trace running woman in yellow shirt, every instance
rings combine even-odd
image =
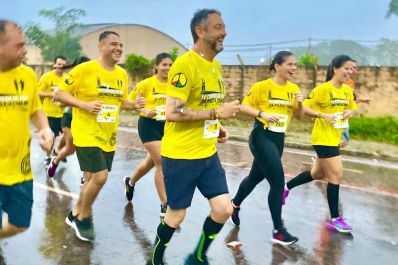
[[[241,111],[246,114],[255,118],[255,123],[249,139],[249,146],[253,154],[254,158],[251,170],[249,174],[241,183],[237,193],[232,201],[234,209],[231,219],[235,226],[240,226],[240,221],[239,214],[240,206],[245,199],[262,180],[267,179],[270,185],[270,189],[268,195],[268,204],[271,214],[273,222],[273,234],[272,241],[284,245],[288,245],[295,242],[299,239],[288,233],[283,223],[282,216],[282,198],[284,183],[284,173],[281,158],[283,151],[285,133],[294,113],[297,118],[301,118],[304,114],[302,105],[303,97],[299,87],[289,81],[297,70],[296,59],[292,53],[287,51],[280,51],[275,56],[270,66],[270,70],[275,72],[273,77],[254,84],[245,98],[242,103]]]
[[[64,106],[55,98],[55,91],[58,90],[58,85],[64,81],[64,75],[66,63],[66,58],[62,55],[55,57],[53,66],[53,70],[49,72],[44,74],[40,79],[39,84],[39,94],[42,99],[43,97],[43,109],[47,116],[50,127],[54,134],[55,138],[59,136],[62,131],[61,122],[64,110]],[[51,152],[49,152],[44,162],[46,167],[50,166],[51,156]],[[57,148],[53,147],[53,154],[56,155],[63,146],[60,142],[60,144]]]
[[[343,176],[343,169],[342,160],[339,151],[339,146],[343,129],[349,126],[348,120],[354,113],[357,107],[352,89],[346,84],[352,73],[352,64],[353,60],[347,55],[339,55],[334,58],[328,68],[327,73],[326,82],[315,88],[304,102],[306,116],[307,115],[315,118],[311,140],[314,149],[317,155],[311,171],[304,171],[287,183],[284,190],[283,203],[284,203],[291,189],[295,187],[309,182],[315,179],[324,179],[328,181],[327,190],[327,197],[330,213],[330,220],[326,223],[326,227],[330,230],[345,233],[351,232],[352,228],[339,213],[339,189]]]
[[[116,147],[116,137],[120,107],[132,109],[143,108],[145,100],[139,96],[135,103],[127,100],[128,79],[127,72],[116,64],[121,58],[123,46],[119,35],[112,31],[105,31],[99,35],[99,59],[90,61],[79,65],[70,72],[56,93],[56,97],[67,105],[73,106],[72,134],[78,160],[85,182],[81,189],[78,201],[74,209],[68,215],[65,220],[75,231],[78,238],[85,241],[94,241],[94,233],[92,221],[92,205],[106,181],[111,168]]]
[[[160,152],[161,140],[164,134],[164,127],[166,118],[165,113],[166,95],[168,72],[173,62],[169,54],[165,53],[159,53],[155,59],[155,75],[140,82],[130,94],[128,99],[133,100],[140,94],[145,98],[146,104],[145,108],[141,109],[140,117],[138,121],[138,130],[139,136],[144,146],[148,152],[146,158],[139,163],[132,177],[124,176],[125,194],[128,200],[131,201],[133,197],[135,184],[140,179],[154,166],[156,167],[155,176],[155,184],[161,204],[160,216],[164,217],[167,207],[167,198],[164,183],[164,179],[162,169]]]
[[[30,145],[31,141],[30,122],[38,129],[37,134],[42,148],[46,151],[52,150],[53,134],[49,126],[45,114],[42,109],[38,92],[38,85],[36,73],[30,68],[21,64],[26,54],[25,41],[22,29],[12,21],[0,20],[0,130],[1,134],[0,149],[0,239],[11,236],[24,231],[29,227],[32,213],[33,193],[33,179],[30,161]],[[8,215],[7,220],[3,220],[3,212]]]
[[[223,103],[225,92],[220,63],[213,58],[223,50],[223,42],[226,35],[225,26],[220,13],[211,9],[203,9],[197,11],[191,21],[191,30],[195,44],[192,49],[177,59],[173,64],[169,72],[166,102],[166,122],[164,134],[161,145],[162,165],[166,189],[168,206],[164,220],[159,224],[151,258],[147,263],[154,265],[164,264],[163,259],[164,252],[175,230],[182,222],[186,214],[186,209],[190,207],[194,192],[196,188],[208,199],[211,209],[210,213],[204,223],[201,237],[195,251],[187,257],[184,264],[208,264],[206,254],[211,243],[215,238],[232,212],[232,207],[229,196],[225,173],[217,154],[216,141],[225,142],[228,138],[228,131],[220,124],[219,119],[231,118],[238,110],[240,106],[238,101]]]

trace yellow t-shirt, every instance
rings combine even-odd
[[[134,101],[139,93],[141,92],[146,102],[145,108],[156,111],[158,114],[151,118],[160,121],[165,121],[165,115],[164,110],[165,112],[166,91],[169,83],[163,83],[159,81],[155,75],[146,79],[138,83],[136,87],[129,95],[129,100]],[[143,113],[140,113],[141,116],[147,116]]]
[[[295,98],[295,93],[300,91],[299,87],[293,83],[289,82],[285,85],[281,86],[276,83],[270,77],[269,79],[255,83],[250,89],[247,96],[244,99],[242,103],[269,114],[278,114],[280,118],[279,122],[270,126],[266,120],[256,117],[260,122],[264,124],[264,127],[277,132],[285,132],[291,120],[294,110],[297,108],[298,104]]]
[[[60,90],[66,91],[73,95],[77,99],[88,102],[93,101],[99,101],[103,103],[101,111],[97,114],[92,114],[80,108],[73,108],[72,131],[74,144],[79,147],[98,147],[107,152],[116,151],[116,136],[121,102],[127,99],[128,89],[128,77],[126,71],[116,64],[114,71],[108,71],[101,67],[97,59],[76,66],[66,77],[65,80],[60,86]]]
[[[219,106],[223,101],[225,93],[225,89],[222,78],[221,64],[215,60],[211,62],[204,59],[198,54],[191,50],[177,59],[173,64],[169,72],[168,79],[169,84],[166,95],[186,101],[185,107],[200,110],[210,110]],[[164,136],[162,140],[161,151],[161,155],[173,159],[198,159],[210,157],[217,152],[216,145],[217,136],[211,137],[205,137],[205,124],[210,125],[204,121],[193,121],[191,122],[166,122]],[[221,124],[217,123],[212,126],[218,126]]]
[[[327,82],[313,89],[308,98],[304,100],[304,105],[320,113],[322,113],[338,115],[348,109],[356,110],[357,108],[352,89],[344,83],[341,88],[337,88],[332,85],[331,82]],[[312,132],[312,139],[311,141],[313,145],[338,146],[341,140],[341,136],[343,129],[339,128],[335,128],[335,125],[329,124],[324,118],[316,118]]]
[[[1,139],[0,144],[0,185],[12,185],[33,179],[31,170],[30,159],[30,144],[31,140],[30,127],[30,116],[35,112],[41,108],[40,98],[38,94],[37,77],[33,70],[25,65],[21,65],[7,72],[0,72],[0,115],[1,119],[0,124]]]
[[[39,90],[45,92],[49,92],[47,93],[53,92],[58,89],[60,83],[64,82],[65,75],[60,76],[60,77],[55,74],[54,70],[44,74],[41,78],[39,82]],[[50,117],[58,118],[62,118],[64,111],[64,107],[61,107],[59,102],[49,97],[45,97],[43,101],[43,109],[47,116]]]

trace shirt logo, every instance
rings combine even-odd
[[[67,74],[65,77],[64,82],[68,85],[72,85],[74,81],[73,77],[71,76],[73,75]]]
[[[187,79],[185,75],[182,73],[178,73],[176,74],[175,74],[171,81],[171,84],[176,87],[181,88],[185,87],[187,83]]]

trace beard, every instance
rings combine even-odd
[[[224,48],[225,47],[221,44],[219,45],[215,39],[207,39],[206,41],[209,45],[209,47],[217,53],[220,53]]]

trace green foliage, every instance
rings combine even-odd
[[[319,58],[315,55],[313,53],[309,53],[307,52],[303,54],[302,54],[299,59],[298,64],[301,65],[305,66],[307,68],[311,68],[318,65],[319,61]]]
[[[171,51],[167,53],[169,54],[173,61],[173,62],[177,59],[178,55],[178,53],[179,49],[177,47],[173,47]]]
[[[398,0],[391,0],[389,4],[389,9],[386,15],[386,18],[388,18],[393,15],[398,16]]]
[[[389,143],[393,144],[398,145],[398,118],[391,116],[383,116],[379,117],[354,117],[349,120],[350,125],[349,132],[350,130],[350,135],[353,139],[366,140],[370,140]]]
[[[64,7],[59,7],[52,10],[40,10],[39,15],[48,19],[54,22],[54,29],[52,33],[42,30],[39,24],[30,21],[26,27],[26,35],[29,41],[36,45],[41,51],[44,61],[51,62],[58,55],[64,55],[67,59],[72,60],[78,57],[82,49],[80,43],[80,36],[73,36],[73,32],[83,26],[76,22],[78,18],[86,14],[85,10],[77,9],[71,9],[64,11]]]
[[[154,60],[151,60],[144,57],[132,53],[127,55],[126,56],[125,64],[126,70],[133,78],[137,80],[151,75],[154,62]]]

